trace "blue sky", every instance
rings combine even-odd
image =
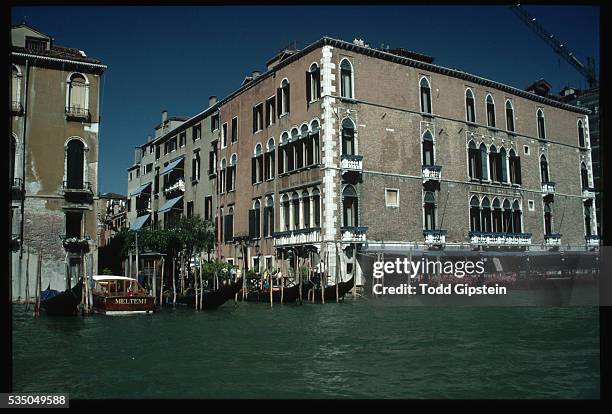
[[[17,7],[12,9],[12,24],[25,22],[53,37],[56,44],[78,48],[109,65],[104,77],[99,164],[99,191],[125,194],[127,190],[126,170],[133,162],[133,148],[143,143],[161,118],[161,110],[167,109],[170,115],[194,115],[207,107],[209,95],[224,97],[239,87],[245,75],[255,70],[265,71],[265,62],[284,46],[295,39],[299,49],[325,35],[348,41],[361,37],[374,48],[382,44],[414,50],[434,57],[436,63],[521,88],[540,78],[548,79],[556,93],[566,85],[586,87],[583,77],[560,57],[505,6],[354,6],[173,6],[127,7],[89,6]],[[599,65],[599,8],[594,6],[527,6],[523,8],[536,17],[545,28],[567,44],[585,65],[587,56],[593,56]]]

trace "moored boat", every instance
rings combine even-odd
[[[216,309],[235,296],[239,292],[242,287],[242,279],[239,279],[227,285],[222,285],[218,288],[214,290],[205,290],[202,294],[202,310],[209,310]],[[183,305],[190,306],[195,308],[196,297],[194,289],[191,289],[186,295],[177,295],[176,302],[179,305]]]
[[[310,290],[314,291],[314,302],[321,302],[321,290],[320,286],[316,286],[309,282],[305,282],[303,286],[303,296],[304,300],[308,299],[308,291]],[[346,294],[353,288],[354,284],[354,275],[348,281],[340,282],[338,284],[338,298],[343,299]],[[324,301],[336,301],[336,284],[325,287],[324,294]]]
[[[93,308],[94,312],[108,315],[124,314],[147,313],[153,313],[155,310],[155,299],[140,285],[136,279],[123,276],[105,275],[95,275],[93,277],[95,284],[93,291]]]
[[[282,303],[293,303],[298,299],[299,295],[299,285],[292,285],[294,286],[284,287],[281,293],[280,287],[273,287],[272,292],[272,301],[280,304],[282,296]],[[265,288],[266,289],[255,289],[247,291],[246,300],[252,302],[270,302],[270,293],[269,289]]]
[[[41,298],[40,305],[41,309],[45,310],[48,315],[59,316],[69,316],[76,315],[78,310],[78,306],[81,302],[82,298],[83,279],[81,278],[74,287],[63,292],[59,292],[55,290],[50,289],[50,285],[46,290],[41,292]]]

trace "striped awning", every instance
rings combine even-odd
[[[149,187],[151,186],[151,182],[150,182],[143,185],[136,191],[130,194],[130,197],[137,196],[139,195]],[[149,192],[150,194],[150,191]]]
[[[181,163],[184,159],[184,157],[181,157],[171,162],[160,172],[160,176],[163,176],[169,173]]]
[[[150,216],[150,214],[146,214],[148,215],[141,216],[137,218],[135,222],[131,225],[130,230],[138,230],[149,220]]]
[[[183,197],[184,196],[181,196],[174,198],[167,201],[166,202],[158,211],[158,212],[162,213],[171,210]]]

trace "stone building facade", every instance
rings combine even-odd
[[[113,237],[124,228],[127,228],[127,197],[119,194],[111,193],[99,194],[98,200],[96,200],[96,209],[98,213],[98,247],[103,247],[108,245]]]
[[[100,119],[99,96],[103,72],[107,68],[99,61],[89,57],[81,50],[55,45],[51,37],[25,25],[18,25],[11,28],[11,135],[12,163],[10,172],[11,194],[12,296],[15,301],[26,297],[25,288],[29,284],[29,297],[34,297],[36,268],[38,255],[42,255],[42,289],[50,285],[52,289],[64,290],[70,281],[74,284],[82,268],[82,252],[88,251],[87,259],[96,269],[97,253],[97,223],[96,200],[98,176],[98,135]]]
[[[248,268],[279,267],[293,275],[300,266],[327,267],[332,278],[338,265],[343,278],[355,268],[358,284],[363,284],[360,253],[392,251],[469,250],[508,247],[521,251],[557,249],[584,250],[598,246],[589,131],[589,111],[459,71],[434,65],[432,58],[401,49],[377,50],[359,41],[350,43],[325,37],[301,50],[286,48],[267,62],[267,72],[249,75],[240,88],[185,124],[190,125],[208,115],[218,114],[218,128],[201,146],[217,143],[216,175],[209,175],[207,188],[216,200],[219,257]],[[159,162],[172,162],[181,151]],[[184,201],[191,187],[185,182]],[[194,149],[185,147],[185,158]],[[176,211],[188,212],[185,204]],[[192,211],[202,215],[201,206]]]

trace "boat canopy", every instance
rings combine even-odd
[[[96,281],[100,281],[119,280],[136,281],[136,279],[124,276],[106,275],[94,275],[93,278]]]

